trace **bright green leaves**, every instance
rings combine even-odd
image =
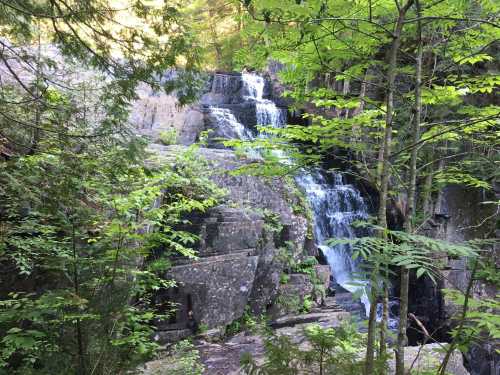
[[[44,365],[36,374],[61,373],[68,370],[68,364],[78,363],[75,357],[79,350],[83,350],[85,363],[110,368],[116,373],[134,366],[152,354],[157,347],[151,340],[153,318],[162,318],[172,312],[172,307],[162,306],[163,312],[155,315],[155,293],[173,287],[176,283],[162,279],[170,265],[169,256],[194,257],[198,237],[185,230],[190,215],[203,212],[215,205],[223,194],[208,178],[206,163],[191,150],[174,157],[174,163],[148,169],[143,166],[141,147],[112,145],[106,148],[98,144],[88,144],[77,153],[71,148],[45,153],[39,153],[3,163],[0,172],[1,227],[0,238],[0,260],[11,270],[1,278],[23,290],[19,278],[33,280],[37,285],[33,294],[29,283],[24,293],[14,293],[0,302],[0,330],[8,333],[3,339],[0,363],[14,374],[30,374],[35,363]],[[77,349],[77,335],[83,336],[84,348]],[[23,364],[11,368],[18,357]],[[62,348],[68,352],[60,353]]]
[[[454,61],[460,64],[461,65],[465,64],[469,64],[473,65],[480,62],[482,62],[491,61],[495,59],[491,56],[483,53],[484,54],[477,54],[472,56],[466,57],[462,57],[458,56],[454,57]]]
[[[436,182],[443,186],[451,184],[463,185],[469,187],[489,190],[491,187],[490,183],[476,177],[469,173],[465,170],[458,167],[450,166],[443,170],[436,173],[435,176]]]
[[[379,272],[382,267],[402,267],[416,271],[417,278],[427,276],[434,281],[441,276],[439,272],[443,265],[439,260],[439,254],[451,257],[460,257],[473,258],[477,256],[477,251],[472,244],[456,244],[419,235],[404,232],[385,229],[386,237],[363,237],[355,239],[332,239],[327,241],[327,245],[351,244],[353,251],[353,259],[362,259],[360,266],[364,273],[357,276],[362,280],[373,279],[382,280],[394,273],[388,268],[386,276]],[[383,228],[367,224],[362,225],[375,230],[383,230]],[[372,288],[377,288],[379,284],[372,284]]]
[[[460,103],[460,98],[468,93],[468,90],[465,88],[461,89],[454,86],[441,86],[435,85],[430,88],[424,88],[422,91],[422,100],[423,104],[432,105],[455,105]]]
[[[465,319],[464,324],[461,330],[456,328],[452,330],[452,335],[457,341],[458,346],[463,350],[467,350],[468,345],[473,341],[484,340],[486,336],[494,340],[500,339],[500,318],[498,314],[498,310],[500,306],[499,299],[500,295],[496,295],[495,298],[474,298],[470,295],[467,302],[468,309],[465,315]],[[465,295],[461,291],[453,289],[451,290],[444,290],[446,299],[450,302],[458,306],[463,306],[465,302]]]
[[[294,375],[313,369],[321,368],[324,374],[358,375],[362,372],[362,364],[358,354],[363,350],[364,336],[359,333],[355,325],[347,321],[338,327],[332,328],[323,328],[316,324],[307,325],[303,332],[308,344],[306,348],[295,343],[286,335],[278,335],[267,337],[265,345],[265,351],[266,357],[264,363],[258,365],[249,354],[242,359],[243,370],[248,374],[258,374],[281,375],[285,374]]]
[[[462,76],[459,78],[455,76],[450,76],[450,81],[454,83],[460,90],[465,91],[466,94],[491,94],[494,90],[500,86],[500,75],[492,74],[483,74],[479,76]]]

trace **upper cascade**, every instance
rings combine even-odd
[[[213,77],[210,92],[204,95],[201,101],[207,112],[208,127],[213,131],[212,138],[242,139],[248,140],[257,136],[256,126],[262,126],[281,127],[285,125],[287,116],[287,110],[276,106],[272,100],[266,99],[266,81],[263,77],[253,73],[231,74],[216,73]],[[213,146],[220,146],[216,142]]]
[[[262,101],[263,99],[265,84],[264,78],[256,74],[250,73],[242,73],[243,90],[245,98],[254,99],[258,101]]]

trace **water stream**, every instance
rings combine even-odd
[[[329,176],[322,171],[304,171],[296,177],[296,182],[305,192],[314,214],[314,232],[317,245],[324,254],[330,266],[336,283],[349,292],[360,294],[367,316],[369,309],[369,301],[364,291],[366,282],[354,279],[354,274],[358,273],[358,265],[352,258],[351,246],[347,244],[328,246],[324,242],[331,238],[355,238],[357,234],[353,226],[354,221],[367,219],[368,211],[365,203],[359,191],[352,185],[346,183],[342,174],[336,173]],[[265,99],[265,82],[264,78],[255,74],[245,73],[241,75],[228,75],[218,74],[214,76],[211,93],[205,97],[205,103],[216,127],[219,135],[228,138],[251,139],[257,136],[256,125],[262,125],[276,127],[283,127],[286,122],[286,110],[278,107],[273,101]]]

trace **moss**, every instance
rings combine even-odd
[[[290,276],[288,274],[284,273],[283,272],[280,276],[280,284],[282,284],[283,285],[288,283],[290,278]]]

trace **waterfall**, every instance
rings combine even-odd
[[[346,184],[342,175],[337,173],[330,175],[328,181],[324,174],[319,171],[303,171],[300,175],[296,177],[297,184],[303,189],[308,199],[314,214],[314,231],[317,244],[326,257],[335,279],[338,284],[351,293],[359,292],[367,314],[370,306],[368,298],[364,290],[367,283],[362,280],[354,280],[354,275],[358,270],[356,262],[352,260],[351,246],[347,244],[331,246],[324,245],[329,238],[355,238],[356,234],[352,223],[357,220],[366,220],[368,216],[368,210],[359,191],[352,185]],[[286,123],[287,114],[285,109],[277,107],[273,101],[265,98],[265,79],[257,74],[244,73],[240,76],[216,74],[214,78],[209,98],[207,99],[210,116],[214,117],[218,134],[227,138],[254,139],[256,134],[252,130],[257,125],[277,127],[283,127]],[[245,119],[250,118],[252,120],[241,124],[239,118]],[[285,155],[279,154],[280,158],[287,159]],[[249,111],[253,116],[247,116]],[[258,136],[266,137],[264,133]]]
[[[214,107],[210,107],[210,116],[213,116],[218,128],[218,136],[229,139],[242,139],[247,140],[252,138],[253,136],[250,130],[249,130],[242,124],[238,122],[236,118],[230,109],[224,108]]]
[[[355,280],[353,275],[358,272],[357,263],[352,259],[351,246],[347,244],[340,244],[332,246],[325,245],[325,241],[331,238],[356,238],[353,222],[359,220],[366,220],[368,216],[368,211],[364,201],[359,192],[354,186],[345,183],[342,175],[336,172],[332,176],[333,182],[329,183],[320,171],[304,173],[296,177],[297,183],[305,192],[314,214],[314,232],[317,245],[324,254],[332,270],[333,275],[337,283],[351,293],[360,293],[362,302],[368,316],[370,303],[365,290],[366,282],[362,280]]]
[[[256,121],[256,125],[270,126],[275,127],[283,127],[286,122],[286,110],[277,107],[273,101],[267,99],[263,99],[265,84],[264,78],[255,74],[243,73],[242,76],[244,95],[245,100],[251,101],[255,101]]]

